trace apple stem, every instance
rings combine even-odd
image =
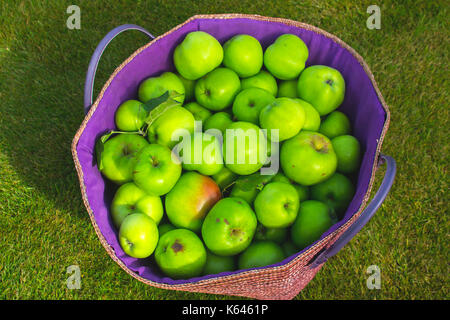
[[[152,156],[151,158],[151,162],[153,166],[153,167],[157,167],[159,163],[155,156]]]

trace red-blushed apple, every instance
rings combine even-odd
[[[209,211],[221,198],[221,192],[218,186],[213,179],[195,172],[185,172],[180,178],[176,184],[169,193],[165,196],[165,207],[167,216],[172,224],[177,227],[189,229],[196,232],[200,231],[204,218]]]

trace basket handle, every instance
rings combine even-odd
[[[396,170],[396,161],[391,157],[386,155],[380,154],[379,158],[378,165],[385,163],[387,167],[385,175],[379,189],[372,200],[356,221],[345,231],[343,235],[338,238],[338,240],[329,247],[315,255],[308,264],[311,269],[315,268],[322,264],[337,253],[355,236],[372,217],[385,199],[394,181]]]
[[[86,76],[85,82],[84,93],[84,110],[85,114],[87,114],[92,104],[93,88],[95,76],[99,61],[104,51],[111,41],[118,35],[124,31],[131,30],[137,30],[145,34],[152,40],[155,38],[152,34],[145,29],[137,25],[131,24],[124,24],[113,29],[102,39],[96,48],[91,58]]]

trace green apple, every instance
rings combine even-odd
[[[178,77],[181,81],[182,82],[185,89],[185,97],[184,102],[190,102],[194,100],[195,96],[194,92],[196,80],[189,80],[185,78],[179,74],[177,74]]]
[[[195,124],[195,119],[192,113],[186,109],[180,106],[175,106],[169,109],[168,109],[151,124],[148,130],[148,139],[150,143],[156,143],[170,148],[171,149],[181,140],[181,136],[176,135],[179,132],[183,133],[182,129],[192,134],[194,132]]]
[[[160,237],[164,234],[172,230],[176,229],[172,224],[168,223],[163,223],[165,224],[160,224],[158,227],[159,235]]]
[[[158,225],[162,218],[164,212],[162,202],[159,196],[148,195],[133,183],[129,182],[120,186],[115,194],[111,204],[111,216],[116,227],[119,228],[124,219],[129,215],[133,213],[144,213],[154,220],[157,225]]]
[[[154,220],[145,214],[141,213],[134,213],[127,216],[122,223],[119,230],[119,243],[126,254],[135,258],[145,258],[149,256],[154,252],[158,242],[159,235],[157,226]]]
[[[213,180],[217,183],[220,189],[223,190],[232,184],[238,177],[238,175],[237,175],[229,169],[225,167],[224,167],[216,174],[212,175]]]
[[[123,184],[132,180],[133,171],[136,161],[136,155],[141,149],[148,145],[147,141],[141,135],[133,134],[118,134],[105,142],[103,146],[103,150],[97,154],[97,162],[100,172],[108,179],[118,184]]]
[[[288,178],[283,174],[279,172],[269,181],[274,182],[282,182],[290,184],[296,189],[299,196],[299,201],[301,202],[307,200],[309,197],[309,187],[297,184],[292,180]]]
[[[285,141],[281,147],[280,156],[280,160],[281,166],[285,175],[292,180],[302,185],[307,186],[313,185],[323,181],[330,177],[335,172],[337,165],[337,158],[330,140],[325,136],[316,132],[306,131],[302,131],[292,138]]]
[[[345,82],[343,77],[339,71],[331,67],[320,65],[316,65],[306,68],[300,75],[297,88],[299,97],[314,106],[321,116],[325,115],[333,111],[341,105],[344,99],[345,93]]]
[[[305,112],[305,121],[302,129],[304,130],[311,131],[315,131],[315,132],[319,131],[321,120],[320,116],[318,112],[312,105],[305,101],[300,99],[294,99],[297,101],[301,104],[302,107]]]
[[[224,166],[223,164],[222,151],[222,146],[219,139],[215,136],[208,133],[196,132],[187,140],[180,144],[182,156],[182,165],[184,170],[192,171],[193,170],[197,171],[205,175],[213,175],[219,173]]]
[[[261,110],[259,118],[260,127],[267,130],[268,138],[273,140],[273,132],[271,130],[278,129],[278,139],[274,140],[280,142],[291,138],[300,132],[305,122],[305,113],[300,103],[294,99],[282,97],[276,99]]]
[[[339,172],[348,174],[351,173],[356,172],[360,165],[361,159],[361,150],[359,141],[353,136],[349,135],[344,135],[333,138],[331,142],[337,156],[338,164],[337,169]]]
[[[342,218],[345,212],[355,193],[355,188],[350,180],[344,175],[339,173],[336,173],[328,179],[322,182],[311,187],[311,198],[317,200],[321,201],[326,204],[331,208],[332,208],[339,218]]]
[[[285,257],[289,257],[297,253],[298,251],[297,247],[290,241],[286,241],[288,242],[284,242],[281,246],[285,255]]]
[[[167,215],[171,223],[176,227],[189,229],[196,232],[200,231],[204,218],[209,211],[221,198],[221,192],[218,186],[213,179],[195,172],[185,172],[180,178],[176,184],[165,197],[165,207]]]
[[[189,80],[197,80],[220,65],[223,59],[223,49],[220,43],[214,37],[207,33],[202,31],[195,31],[187,34],[183,41],[175,48],[173,59],[177,71],[185,78]]]
[[[277,78],[281,80],[291,80],[297,78],[302,70],[305,68],[305,64],[309,54],[307,45],[297,36],[292,34],[283,34],[276,39],[266,50],[264,54],[264,64],[268,71]]]
[[[348,135],[351,131],[351,125],[349,120],[347,116],[343,113],[339,111],[334,111],[329,114],[323,121],[320,126],[319,131],[330,139],[343,135]]]
[[[301,250],[320,238],[320,236],[332,226],[336,222],[328,206],[320,201],[313,200],[309,200],[301,203],[298,215],[294,223],[291,228],[291,237],[294,244]]]
[[[235,255],[246,249],[252,240],[257,226],[257,220],[255,214],[248,203],[241,198],[228,197],[222,199],[214,205],[207,215],[202,226],[202,236],[206,246],[210,250],[215,254],[223,256],[228,256]]]
[[[257,126],[249,122],[239,121],[230,124],[227,128],[223,143],[223,154],[226,167],[235,173],[241,175],[249,175],[259,170],[264,164],[267,158],[267,140],[262,130]]]
[[[290,226],[294,221],[297,215],[299,207],[299,197],[297,191],[292,185],[282,182],[269,182],[258,194],[254,202],[254,207],[258,221],[264,226],[268,228],[284,228]]]
[[[277,95],[278,87],[276,80],[270,73],[262,69],[259,73],[251,77],[246,78],[241,80],[241,88],[242,90],[250,88],[258,88],[263,89],[271,93],[274,97]]]
[[[277,97],[281,97],[296,98],[298,97],[297,90],[297,84],[298,80],[296,79],[292,79],[294,80],[290,80],[280,81],[280,82],[278,86],[278,90]]]
[[[202,122],[209,118],[212,114],[211,111],[205,108],[196,102],[191,102],[184,105],[184,106],[187,110],[191,112],[194,117],[194,119],[198,121],[202,121]]]
[[[157,264],[166,275],[174,279],[186,279],[201,275],[206,262],[206,250],[200,238],[192,231],[185,229],[175,229],[164,234],[159,240],[158,245],[155,251],[155,259]]]
[[[233,271],[236,269],[236,264],[234,258],[231,256],[219,256],[214,254],[208,250],[207,251],[207,256],[206,263],[203,270],[203,274],[206,275],[213,274],[217,274],[222,272],[226,272]]]
[[[238,121],[245,121],[253,123],[257,125],[259,124],[259,117],[261,109],[272,103],[275,99],[269,92],[263,89],[257,88],[249,88],[241,91],[236,97],[233,103],[232,111]]]
[[[238,265],[239,269],[247,269],[263,267],[269,265],[275,264],[282,261],[284,258],[284,253],[282,249],[279,245],[274,242],[270,241],[255,241],[240,255],[238,261]]]
[[[179,161],[169,148],[158,144],[151,144],[142,149],[137,157],[133,172],[133,179],[136,185],[149,194],[159,196],[168,193],[176,183],[181,175],[182,167]]]
[[[115,114],[115,122],[118,130],[123,131],[137,131],[143,127],[144,123],[147,113],[143,107],[142,102],[135,100],[127,100],[118,107]]]
[[[206,120],[204,124],[204,130],[205,132],[210,129],[215,129],[219,130],[224,134],[227,127],[233,122],[230,114],[222,111],[223,112],[219,112],[215,113],[208,118]]]
[[[231,69],[221,67],[216,69],[215,69],[197,81],[195,88],[195,95],[197,102],[206,108],[215,111],[219,111],[231,106],[236,95],[240,89],[240,80],[237,74]]]
[[[256,230],[255,237],[254,235],[255,240],[267,240],[275,242],[279,244],[283,243],[286,239],[287,235],[287,228],[268,228],[263,225],[259,223]]]
[[[226,42],[223,47],[224,53],[223,64],[237,73],[240,77],[244,78],[256,75],[260,70],[263,64],[263,50],[260,43],[256,38],[246,34],[241,34],[233,37]]]
[[[255,199],[259,191],[257,188],[253,188],[249,190],[243,190],[239,185],[235,184],[232,189],[230,193],[230,197],[238,197],[245,200],[248,204],[252,206]]]
[[[307,186],[300,185],[296,183],[293,181],[291,181],[291,185],[295,188],[299,196],[299,201],[301,202],[309,199],[309,187]]]
[[[146,102],[154,98],[160,97],[162,95],[167,91],[175,91],[182,96],[173,99],[183,104],[185,97],[185,90],[184,86],[182,82],[175,73],[169,72],[163,72],[160,76],[148,78],[141,83],[138,90],[138,96],[140,101]]]

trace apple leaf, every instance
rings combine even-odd
[[[166,91],[164,94],[156,98],[151,99],[141,105],[144,109],[145,111],[149,112],[155,108],[157,106],[166,101],[169,97],[169,91]]]
[[[266,184],[270,182],[274,175],[262,175],[258,172],[247,176],[243,176],[239,178],[236,182],[236,184],[241,190],[246,191],[250,191],[255,189],[262,190],[262,189]]]
[[[168,91],[160,97],[150,100],[146,104],[146,105],[155,100],[158,100],[151,104],[152,108],[149,113],[145,121],[147,125],[147,130],[151,125],[151,124],[169,109],[173,107],[181,105],[182,104],[174,99],[183,95],[173,90],[172,90]],[[161,99],[166,96],[165,100]]]

